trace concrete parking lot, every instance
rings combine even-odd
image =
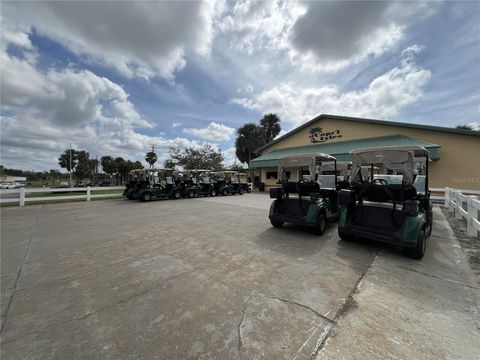
[[[435,226],[423,261],[407,259],[400,250],[366,241],[344,242],[339,240],[334,223],[321,238],[297,227],[272,228],[267,217],[270,198],[254,193],[242,196],[159,201],[146,203],[118,200],[1,208],[1,289],[2,337],[1,354],[3,359],[364,359],[480,359],[480,286],[440,209],[435,208]]]

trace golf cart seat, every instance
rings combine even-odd
[[[404,223],[407,216],[405,212],[401,211],[401,207],[397,205],[395,210],[393,210],[393,204],[389,203],[371,202],[367,201],[361,206],[356,206],[353,215],[353,224],[360,227],[386,231],[389,232],[395,232],[401,228]]]
[[[317,193],[320,191],[320,187],[318,183],[310,181],[311,182],[284,182],[283,185],[284,192],[291,194],[293,193],[293,194],[297,193],[301,196],[311,196],[309,195],[313,193]]]

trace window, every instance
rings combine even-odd
[[[275,171],[270,171],[266,173],[266,177],[267,181],[269,179],[277,179],[277,172]]]

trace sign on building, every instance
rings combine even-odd
[[[333,131],[324,131],[320,128],[317,127],[315,128],[310,129],[309,136],[311,143],[321,143],[326,142],[333,139],[342,138],[342,135],[338,129]]]

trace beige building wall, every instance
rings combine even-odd
[[[442,187],[446,186],[463,189],[480,190],[480,137],[478,136],[412,128],[358,122],[345,120],[324,118],[264,150],[263,153],[267,153],[276,149],[303,146],[310,144],[309,132],[311,128],[320,127],[324,133],[339,130],[342,137],[326,141],[326,143],[400,134],[441,146],[440,159],[430,163],[430,188]],[[262,171],[262,181],[266,183]]]

